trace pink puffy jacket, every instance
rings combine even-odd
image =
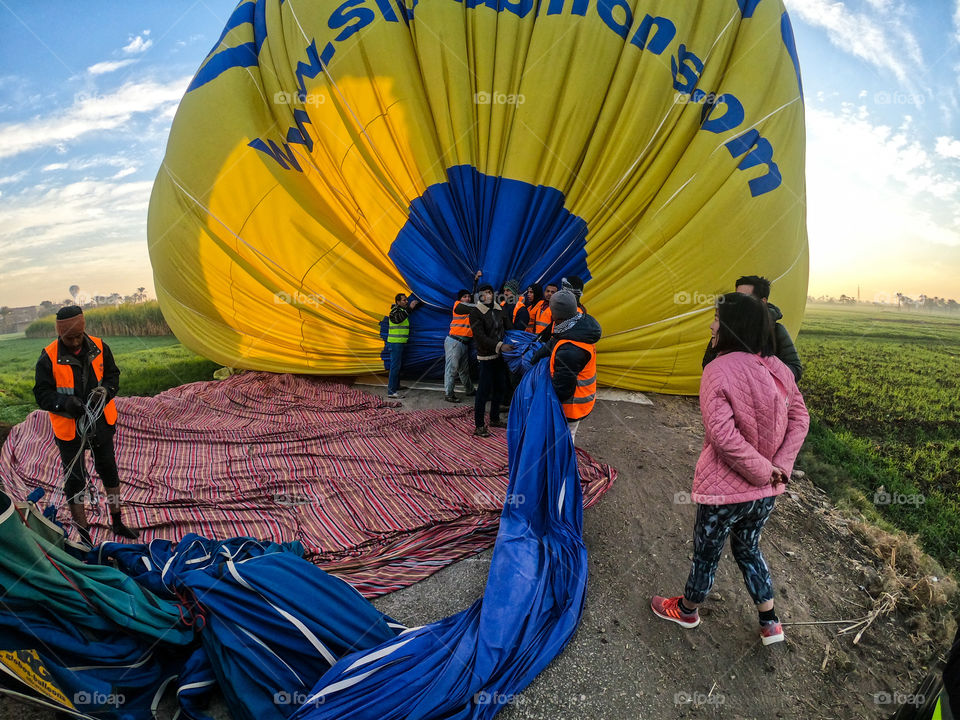
[[[764,357],[744,352],[731,352],[717,357],[704,368],[700,390],[700,405],[705,432],[704,445],[696,466],[691,497],[695,503],[717,505],[745,502],[783,493],[785,485],[772,486],[770,482],[773,464],[779,467],[789,475],[807,433],[809,422],[808,413],[791,371],[777,357]]]

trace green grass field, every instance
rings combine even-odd
[[[134,337],[104,337],[110,347],[121,370],[120,395],[153,395],[171,387],[200,380],[210,380],[218,365],[196,355],[183,346],[172,336]],[[34,382],[34,368],[41,351],[51,340],[43,338],[27,338],[22,334],[0,336],[0,421],[12,424],[20,423],[36,406],[32,390]]]
[[[799,464],[810,472],[811,478],[841,503],[851,503],[871,517],[878,517],[919,536],[924,549],[950,568],[960,569],[960,334],[960,318],[871,308],[837,309],[809,306],[796,342],[806,369],[800,385],[814,421]]]

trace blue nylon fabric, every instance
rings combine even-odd
[[[193,652],[180,669],[177,686],[177,699],[182,716],[190,720],[213,720],[204,711],[208,705],[211,693],[217,682],[216,676],[206,651],[203,647],[199,647]]]
[[[167,680],[177,674],[177,657],[193,639],[193,631],[180,621],[180,614],[175,604],[153,596],[121,572],[109,567],[91,567],[25,526],[5,494],[0,494],[0,651],[35,651],[43,667],[33,670],[56,685],[78,710],[108,720],[150,717],[151,700]],[[4,674],[0,674],[0,686],[17,684]]]
[[[334,718],[389,720],[490,718],[525,687],[567,644],[580,621],[586,591],[587,555],[582,536],[582,498],[573,445],[545,363],[540,363],[525,376],[514,395],[507,430],[510,478],[485,593],[473,606],[444,620],[407,632],[367,652],[354,653],[340,660],[313,688],[311,697],[292,718],[299,720]]]
[[[35,602],[31,604],[9,603],[5,599],[3,610],[0,614],[0,651],[35,650],[52,683],[57,686],[78,710],[104,720],[131,720],[137,718],[152,717],[150,708],[153,698],[167,680],[176,676],[179,668],[178,656],[183,648],[172,648],[167,644],[118,630],[92,630],[72,621],[66,621],[57,615],[55,607],[45,607]],[[4,676],[0,681],[0,687],[9,682]],[[113,702],[121,697],[123,702]]]
[[[370,648],[394,636],[403,627],[390,627],[394,621],[378,611],[351,586],[303,560],[300,543],[278,544],[240,537],[218,542],[190,533],[179,542],[155,541],[147,545],[110,544],[93,552],[101,561],[111,557],[140,583],[163,596],[191,596],[205,617],[199,626],[201,643],[234,720],[284,720],[298,707],[318,677],[322,676],[338,658],[354,650]],[[200,661],[196,675],[180,674],[180,687],[210,678]]]
[[[501,352],[503,357],[512,373],[520,372],[524,374],[530,370],[532,357],[543,345],[537,338],[537,334],[514,330],[505,332],[504,344],[513,346],[513,350]]]
[[[447,170],[447,182],[432,185],[410,205],[409,218],[390,247],[389,255],[413,292],[425,304],[410,315],[410,339],[404,356],[404,374],[420,376],[431,366],[437,376],[443,371],[443,338],[448,334],[456,289],[471,286],[477,268],[483,271],[482,281],[499,289],[507,279],[518,278],[521,289],[533,282],[559,282],[562,276],[579,275],[586,283],[590,278],[585,247],[587,223],[564,208],[565,196],[557,189],[479,173],[473,166],[454,166]],[[388,367],[386,350],[380,355]]]

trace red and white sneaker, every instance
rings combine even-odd
[[[768,645],[784,641],[784,633],[780,622],[760,623],[760,634],[763,645]]]
[[[667,598],[659,596],[654,596],[651,603],[651,607],[654,613],[660,618],[674,622],[684,628],[691,629],[697,627],[700,623],[699,613],[695,610],[690,614],[682,612],[679,607],[679,601],[682,596]]]

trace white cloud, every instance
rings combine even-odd
[[[34,188],[25,189],[0,209],[0,247],[15,243],[18,248],[28,247],[39,248],[89,233],[98,233],[102,231],[116,231],[118,227],[132,219],[144,226],[152,181],[118,183],[106,181],[84,180],[39,192]]]
[[[923,65],[922,55],[918,41],[899,16],[901,9],[888,2],[871,0],[871,4],[879,15],[852,12],[844,3],[831,0],[785,0],[790,12],[811,25],[824,29],[832,45],[879,68],[892,72],[900,83],[907,86],[912,86],[911,73],[919,73]]]
[[[131,159],[125,156],[120,155],[112,156],[97,155],[86,157],[73,159],[68,162],[62,162],[47,164],[40,169],[45,172],[64,170],[77,171],[85,170],[96,167],[110,166],[118,168],[128,167],[134,165]]]
[[[0,185],[6,184],[10,184],[18,182],[27,176],[27,171],[21,171],[12,175],[4,176],[0,177]]]
[[[131,175],[137,171],[136,167],[129,166],[122,169],[115,174],[112,179],[120,179],[127,176]]]
[[[936,141],[935,152],[942,157],[952,159],[960,159],[960,140],[941,135]]]
[[[131,38],[127,45],[122,48],[122,51],[127,54],[136,54],[143,53],[153,45],[153,41],[145,36],[149,35],[149,31],[144,31],[141,35]]]
[[[97,63],[87,68],[87,72],[93,75],[98,75],[108,73],[120,69],[136,62],[136,60],[131,58],[115,61],[106,61]]]
[[[59,295],[48,299],[56,300],[66,296],[69,284],[78,283],[85,288],[103,288],[106,294],[118,289],[119,282],[146,285],[151,275],[146,240],[146,218],[152,182],[96,181],[86,180],[51,189],[42,186],[26,188],[15,195],[5,195],[0,210],[0,254],[5,259],[0,267],[0,304],[15,306],[43,300],[38,293]]]
[[[134,114],[164,112],[171,104],[175,105],[184,94],[190,78],[185,77],[166,83],[149,81],[126,84],[106,95],[78,95],[72,105],[65,111],[38,120],[0,125],[0,158],[13,156],[39,147],[54,145],[60,153],[66,151],[66,143],[89,133],[121,127],[129,121]]]

